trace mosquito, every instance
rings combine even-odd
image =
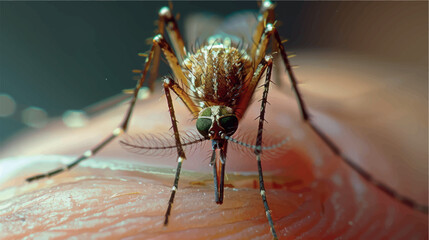
[[[137,84],[133,91],[131,102],[122,122],[108,137],[63,168],[59,168],[44,174],[36,175],[25,179],[29,182],[58,174],[66,170],[70,170],[81,162],[96,154],[115,138],[126,132],[139,92],[150,72],[149,85],[152,91],[162,53],[174,76],[164,78],[163,86],[171,121],[177,155],[177,166],[173,185],[164,219],[164,225],[168,224],[178,186],[182,164],[186,159],[184,145],[189,144],[182,141],[177,124],[171,93],[172,90],[184,104],[196,120],[196,129],[202,136],[202,140],[211,140],[212,153],[210,162],[213,168],[215,203],[223,204],[225,168],[227,157],[228,143],[232,142],[240,144],[253,149],[257,164],[259,179],[259,189],[268,222],[273,239],[278,239],[268,201],[264,182],[261,158],[262,152],[282,145],[285,141],[269,147],[262,146],[262,141],[267,101],[271,80],[271,75],[273,68],[273,54],[279,54],[286,69],[303,119],[335,154],[339,156],[365,179],[376,186],[381,190],[406,205],[419,211],[427,213],[428,207],[419,205],[408,198],[400,195],[382,183],[376,180],[357,165],[350,161],[330,139],[319,129],[313,124],[301,94],[285,48],[276,27],[276,22],[274,13],[275,5],[269,0],[262,0],[256,25],[250,40],[251,44],[247,46],[243,45],[244,40],[228,34],[214,35],[207,38],[204,44],[191,52],[187,50],[176,20],[171,11],[171,7],[164,7],[159,10],[158,33],[152,40],[152,46],[146,57],[146,61]],[[264,77],[263,90],[256,137],[254,145],[246,144],[231,137],[237,130],[239,124],[249,105],[256,89]],[[168,34],[171,44],[165,38],[165,30]],[[126,145],[131,145],[126,142],[121,142]],[[273,47],[269,48],[272,41]]]

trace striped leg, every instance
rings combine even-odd
[[[170,215],[172,206],[176,192],[178,188],[178,184],[181,170],[182,163],[186,158],[186,156],[182,146],[176,120],[174,109],[170,92],[170,82],[173,80],[167,77],[164,81],[164,89],[165,95],[167,99],[168,109],[169,107],[170,116],[174,133],[174,136],[177,148],[178,158],[178,162],[175,175],[175,178],[167,208],[165,215],[164,225],[168,225],[168,219]]]
[[[156,45],[155,41],[146,60],[144,69],[143,69],[141,77],[138,82],[134,90],[133,96],[128,109],[121,124],[115,129],[113,131],[107,138],[102,141],[97,145],[84,153],[79,157],[71,163],[65,167],[59,168],[43,174],[40,174],[27,178],[26,181],[29,182],[37,180],[56,175],[66,170],[70,170],[71,169],[78,164],[83,161],[94,155],[102,149],[109,143],[118,136],[122,134],[127,130],[130,119],[137,99],[138,93],[144,82],[151,63],[153,58],[155,48],[157,44]]]
[[[40,174],[27,178],[26,181],[29,182],[56,175],[66,170],[70,170],[71,169],[81,162],[96,154],[115,138],[120,135],[126,132],[135,104],[137,100],[138,93],[144,82],[154,57],[155,51],[157,48],[161,48],[168,62],[176,76],[178,76],[181,80],[185,78],[179,66],[177,58],[170,46],[160,34],[159,34],[153,38],[153,44],[146,60],[145,65],[140,78],[134,90],[131,102],[122,122],[109,136],[94,147],[84,153],[78,158],[71,163],[64,167],[53,170],[47,173]],[[179,96],[194,115],[199,112],[199,108],[183,94],[183,90],[175,83],[172,89],[173,89]],[[174,80],[169,82],[174,83]]]
[[[254,58],[258,61],[262,60],[265,56],[265,53],[272,35],[274,34],[275,41],[276,41],[286,68],[288,72],[294,93],[295,93],[303,119],[307,121],[309,119],[309,115],[306,107],[304,103],[300,92],[297,86],[297,81],[295,77],[290,64],[283,45],[278,33],[275,27],[274,14],[274,9],[275,5],[269,0],[263,0],[262,5],[260,11],[260,18],[258,26],[258,31],[255,31],[254,40],[255,44],[252,50]]]
[[[356,164],[343,154],[339,147],[331,140],[317,127],[313,123],[310,118],[307,110],[304,103],[297,85],[297,81],[292,70],[289,60],[284,47],[282,43],[279,35],[276,29],[274,29],[274,36],[275,40],[278,44],[281,55],[289,76],[293,90],[296,95],[299,108],[301,112],[301,115],[304,121],[307,122],[314,131],[325,143],[331,150],[334,154],[338,156],[349,166],[354,170],[363,178],[370,183],[376,186],[380,190],[405,205],[418,211],[428,214],[428,206],[423,205],[418,203],[411,199],[398,193],[390,187],[376,179],[368,173],[362,168]]]
[[[274,21],[274,11],[275,5],[269,0],[262,0],[261,3],[260,7],[260,11],[257,25],[253,35],[253,42],[254,44],[251,49],[251,55],[252,59],[256,59],[257,51],[259,51],[259,47],[258,45],[262,37],[263,32],[264,34],[266,24],[275,22]]]
[[[258,166],[259,180],[260,192],[264,206],[266,214],[270,227],[270,229],[274,239],[277,239],[277,235],[274,226],[272,218],[271,213],[266,197],[266,193],[264,185],[262,166],[261,162],[262,146],[262,142],[263,124],[265,120],[265,111],[269,89],[269,85],[271,81],[272,61],[272,56],[266,56],[265,59],[267,67],[266,75],[266,79],[264,85],[264,90],[261,105],[258,130],[256,142],[256,148],[254,152],[256,156]]]
[[[296,96],[299,107],[301,114],[302,117],[304,121],[309,121],[309,116],[308,111],[304,102],[302,98],[302,96],[298,88],[298,86],[296,78],[292,70],[292,68],[287,55],[284,47],[280,38],[278,31],[274,28],[274,36],[275,40],[278,44],[279,49],[284,63],[289,76],[291,82],[292,88]]]
[[[332,141],[317,127],[313,123],[310,118],[308,111],[298,87],[298,84],[287,55],[277,30],[274,26],[275,24],[273,11],[274,7],[270,0],[263,0],[262,3],[259,24],[254,36],[254,41],[256,45],[252,48],[252,55],[257,60],[262,60],[268,47],[269,41],[272,35],[275,43],[277,43],[278,48],[286,69],[288,73],[292,88],[295,94],[300,112],[303,120],[309,124],[314,131],[328,146],[334,154],[342,158],[343,161],[359,174],[359,175],[385,193],[403,204],[426,214],[428,213],[428,206],[420,204],[407,197],[403,196],[395,191],[385,184],[377,180],[369,174],[362,168],[356,164],[344,155],[336,144]]]
[[[180,33],[177,22],[172,13],[169,7],[162,7],[158,13],[159,17],[158,24],[158,33],[163,37],[166,29],[171,41],[177,57],[181,63],[184,58],[186,54],[186,50],[183,39]],[[154,81],[156,80],[158,72],[160,60],[160,54],[161,50],[159,46],[156,46],[154,52],[153,64],[150,73],[149,82],[149,86],[152,92],[154,89]]]

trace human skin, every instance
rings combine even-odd
[[[197,239],[270,239],[269,226],[266,219],[257,183],[256,162],[250,151],[230,150],[227,160],[227,174],[224,204],[218,206],[214,201],[211,169],[208,165],[210,143],[198,148],[187,155],[168,227],[163,226],[164,215],[174,177],[175,154],[161,157],[140,155],[128,152],[115,140],[96,156],[72,170],[54,177],[27,184],[24,179],[35,174],[51,170],[94,145],[120,122],[127,105],[121,103],[119,106],[94,116],[85,128],[67,129],[58,120],[45,129],[19,136],[2,149],[2,157],[12,157],[1,160],[0,239],[31,238],[60,238],[73,237],[80,238]],[[286,136],[290,139],[282,148],[262,159],[268,199],[279,239],[332,239],[340,236],[346,239],[427,239],[427,216],[401,204],[364,180],[337,157],[327,147],[300,118],[294,99],[285,95],[283,90],[273,86],[270,92],[266,129],[263,135],[268,139],[283,140]],[[395,186],[396,192],[407,193],[420,202],[427,202],[427,185],[402,183],[409,181],[424,182],[424,176],[416,174],[417,179],[411,180],[397,172],[395,166],[401,163],[387,161],[402,161],[389,156],[407,154],[408,149],[394,148],[383,149],[381,140],[371,137],[366,139],[364,133],[377,131],[387,137],[377,123],[349,121],[342,111],[336,113],[331,110],[341,108],[341,104],[334,107],[318,106],[323,112],[310,110],[317,124],[338,142],[343,151],[363,166],[385,170],[373,173],[380,179]],[[139,102],[134,113],[129,134],[167,133],[171,125],[162,91],[157,91],[149,98]],[[257,131],[255,118],[259,112],[258,92],[237,133],[250,134]],[[184,131],[194,129],[194,122],[184,106],[178,101],[174,101],[180,130]],[[359,76],[360,85],[365,85],[366,74],[352,68],[343,70],[341,80]],[[367,110],[399,97],[396,92],[390,95],[384,91],[382,100],[372,102],[374,106],[366,106]],[[324,76],[317,72],[303,71],[301,80]],[[415,166],[425,166],[418,154],[408,160]],[[341,103],[349,112],[356,104],[352,101]],[[412,129],[416,117],[409,117],[404,124]],[[352,83],[349,92],[358,96],[362,93]],[[312,97],[308,95],[309,103],[319,103],[314,100],[326,93],[322,90],[319,96]],[[313,52],[307,63],[318,58]],[[394,136],[397,129],[389,128],[389,133]],[[394,176],[399,176],[403,181],[393,180]],[[387,119],[391,116],[384,112],[383,117]],[[255,139],[248,139],[248,143],[254,143]],[[331,92],[329,96],[342,95]],[[359,133],[353,130],[360,126]],[[358,61],[351,57],[349,62]],[[395,124],[389,121],[381,124]],[[339,59],[345,55],[336,55]]]

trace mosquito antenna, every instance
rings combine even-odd
[[[132,143],[131,141],[127,141],[121,140],[120,143],[124,146],[130,149],[144,150],[142,151],[144,152],[154,150],[160,150],[173,149],[177,147],[177,145],[175,144],[163,145],[163,143],[162,138],[159,142],[158,146],[150,146],[150,144],[146,145],[140,145],[138,141],[136,143]],[[192,145],[209,139],[202,137],[200,137],[193,140],[191,140],[188,138],[182,139],[182,146],[187,146]],[[154,138],[153,141],[160,140],[155,138]]]
[[[283,145],[290,140],[289,137],[286,138],[282,141],[276,144],[269,146],[258,146],[246,143],[225,135],[226,134],[222,134],[221,137],[222,138],[235,143],[251,149],[265,150],[269,150],[277,148]]]

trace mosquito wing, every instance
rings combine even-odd
[[[185,20],[185,35],[188,42],[188,48],[193,49],[204,44],[209,37],[217,35],[220,36],[230,36],[235,45],[241,45],[244,49],[253,45],[252,39],[253,37],[253,32],[257,24],[258,11],[241,11],[230,15],[223,19],[222,17],[212,14],[205,13],[192,15]]]
[[[185,34],[185,38],[188,42],[187,47],[189,49],[195,49],[199,48],[199,46],[203,45],[208,38],[215,33],[222,23],[222,18],[216,15],[209,13],[198,13],[189,16],[185,20],[185,25],[184,29]]]
[[[252,41],[254,31],[258,22],[257,20],[258,12],[254,11],[243,11],[232,14],[225,19],[220,27],[215,34],[225,34],[234,36],[238,38],[241,43],[243,48],[246,49],[254,44]]]

